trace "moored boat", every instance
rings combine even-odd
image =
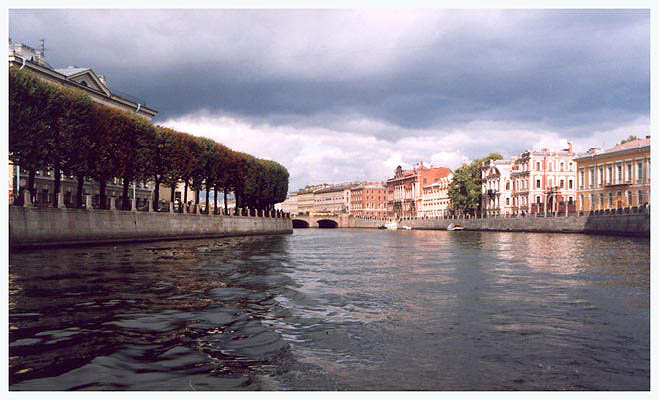
[[[385,224],[386,229],[391,230],[397,230],[398,228],[397,222],[393,221],[395,222],[392,222]]]
[[[464,230],[464,227],[458,224],[451,223],[447,228],[447,231],[459,231]]]

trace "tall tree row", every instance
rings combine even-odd
[[[217,207],[217,194],[222,192],[226,201],[227,193],[234,192],[237,206],[271,210],[275,203],[285,200],[288,189],[288,170],[274,161],[259,159],[247,154],[234,151],[208,138],[198,137],[154,124],[136,114],[95,103],[87,94],[79,90],[64,88],[43,81],[26,72],[9,68],[9,159],[28,173],[28,188],[33,194],[36,170],[49,169],[54,171],[55,182],[54,193],[60,193],[62,173],[75,176],[77,180],[76,206],[82,206],[84,178],[91,178],[98,182],[101,208],[107,206],[106,185],[117,177],[122,183],[122,206],[129,206],[129,187],[131,182],[148,180],[155,183],[153,207],[157,209],[161,183],[174,189],[179,182],[196,191],[195,202],[199,203],[199,192],[205,189],[207,205],[210,191],[215,193],[214,202]],[[57,205],[57,196],[53,196],[53,205]],[[183,201],[188,202],[186,189]]]

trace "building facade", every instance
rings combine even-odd
[[[578,176],[577,181],[578,186],[577,207],[580,211],[590,211],[642,206],[649,204],[650,196],[650,135],[645,138],[634,140],[603,151],[592,149],[586,154],[575,159]]]
[[[513,185],[511,177],[512,167],[517,158],[513,158],[510,160],[489,160],[483,163],[481,169],[482,190],[481,199],[481,214],[487,216],[497,216],[501,215],[508,216],[513,214]]]
[[[351,189],[350,199],[351,201],[350,212],[352,216],[383,218],[387,216],[387,190],[382,184],[364,184]]]
[[[452,174],[451,169],[440,167],[425,167],[422,162],[415,164],[414,169],[408,170],[404,170],[399,165],[394,172],[394,177],[386,180],[387,198],[387,216],[392,217],[415,217],[419,215],[419,211],[423,204],[422,191],[423,187],[436,183]]]
[[[421,204],[419,208],[419,216],[428,218],[433,217],[442,217],[446,215],[451,207],[451,202],[448,193],[449,186],[453,178],[453,173],[449,172],[447,175],[436,178],[433,177],[433,183],[422,188]]]
[[[560,213],[576,211],[576,163],[574,159],[579,155],[574,152],[570,142],[569,148],[558,151],[551,151],[544,149],[537,151],[528,150],[513,161],[510,174],[512,185],[512,204],[511,213],[515,215],[519,214],[540,213]]]
[[[314,193],[314,203],[313,212],[325,213],[329,212],[334,214],[347,213],[349,208],[347,204],[349,200],[346,198],[351,188],[357,186],[357,183],[346,183],[342,184],[332,185],[326,188],[317,190]]]

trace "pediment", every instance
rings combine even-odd
[[[87,70],[79,72],[73,75],[67,77],[67,80],[73,81],[82,85],[90,88],[94,90],[102,92],[109,96],[111,93],[107,86],[103,84],[96,74],[91,69],[87,69]]]

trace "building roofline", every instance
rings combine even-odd
[[[64,84],[80,89],[86,92],[90,92],[110,101],[113,101],[136,109],[139,104],[113,94],[109,88],[110,94],[109,96],[103,92],[87,86],[82,85],[74,81],[67,79],[67,76],[53,69],[49,69],[34,62],[26,59],[25,66],[38,72],[49,76]],[[144,111],[144,113],[154,116],[159,112],[145,105],[140,105],[140,111]],[[22,62],[18,62],[16,58],[23,58],[19,55],[9,55],[9,62],[14,64],[15,66],[22,65]]]

